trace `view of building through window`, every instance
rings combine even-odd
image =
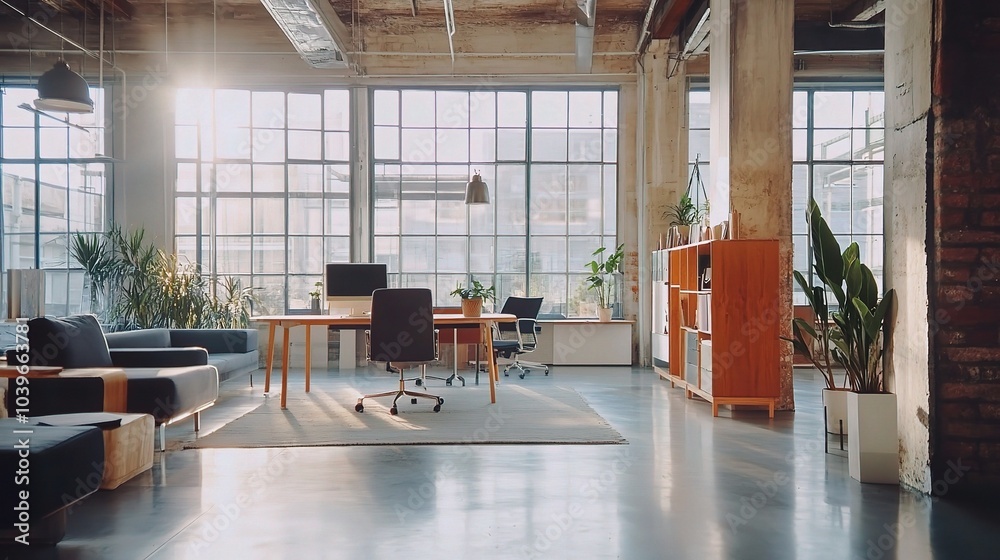
[[[471,278],[496,285],[498,306],[510,295],[544,296],[542,313],[560,313],[570,316],[596,316],[594,298],[584,289],[585,264],[601,244],[614,248],[616,238],[618,93],[614,90],[462,90],[376,89],[373,93],[373,243],[376,261],[388,263],[393,283],[404,286],[431,286],[438,305],[458,305],[449,293],[460,283],[467,284]],[[490,205],[464,205],[465,187],[475,172],[480,174],[490,188]]]
[[[6,85],[0,97],[0,166],[3,240],[0,252],[0,270],[6,283],[6,271],[12,269],[37,268],[45,270],[45,309],[48,314],[64,315],[81,312],[89,306],[83,293],[83,273],[69,255],[69,235],[76,232],[91,233],[104,231],[106,223],[106,193],[112,166],[102,154],[107,154],[103,90],[91,87],[90,94],[97,110],[91,114],[64,114],[42,115],[29,109],[37,95],[35,87]],[[6,307],[6,298],[1,298],[0,306]]]
[[[300,92],[186,89],[177,91],[175,121],[175,241],[178,254],[217,275],[241,278],[243,285],[255,286],[263,308],[256,311],[281,313],[288,309],[308,309],[314,283],[322,280],[324,263],[350,261],[350,102],[348,89]]]
[[[884,92],[868,88],[817,89],[797,88],[793,94],[793,215],[794,268],[812,280],[812,256],[809,244],[805,213],[810,198],[815,200],[843,248],[854,240],[860,245],[862,262],[868,265],[882,288],[884,260],[883,221]],[[696,154],[704,164],[710,157],[709,90],[693,88],[689,95],[689,161],[693,164]],[[796,284],[794,298],[795,305],[805,305],[805,300]],[[709,184],[708,165],[701,165],[702,178]]]

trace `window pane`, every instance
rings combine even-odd
[[[402,238],[400,253],[401,270],[404,272],[434,272],[436,263],[435,240],[433,237],[421,236],[407,236]]]
[[[216,233],[220,235],[232,234],[249,235],[251,232],[250,222],[251,210],[250,199],[225,198],[217,200],[218,212],[217,210]]]
[[[555,129],[532,129],[532,161],[567,161],[567,131]]]
[[[530,206],[531,211],[530,218],[532,225],[532,232],[536,234],[565,234],[567,230],[567,207],[566,198],[567,178],[565,165],[534,165],[531,170],[531,182],[532,188]]]
[[[549,272],[562,273],[567,272],[567,241],[565,237],[551,237],[533,236],[531,240],[531,269],[533,274]]]
[[[416,90],[404,90],[402,93],[401,108],[402,118],[402,126],[407,127],[433,127],[435,123],[435,93],[432,91]]]
[[[500,127],[505,127],[524,128],[526,124],[526,94],[522,92],[497,92],[497,125]]]
[[[852,219],[851,192],[851,167],[843,165],[817,165],[814,170],[814,197],[830,227],[834,234],[850,234]]]
[[[373,125],[390,125],[395,126],[399,124],[399,92],[392,90],[376,90],[373,95]]]
[[[598,162],[603,160],[602,134],[600,130],[569,130],[569,161]]]
[[[525,161],[526,137],[524,129],[497,129],[497,159],[501,161]]]
[[[323,209],[323,198],[290,198],[288,201],[289,213],[288,234],[293,235],[303,235],[307,234],[320,235],[324,234],[323,227],[324,222]]]
[[[288,159],[320,160],[322,156],[323,144],[322,132],[314,131],[302,131],[290,130],[288,133]]]
[[[566,127],[568,124],[568,97],[567,92],[559,92],[537,91],[532,93],[532,115],[533,125],[537,127]]]
[[[436,107],[436,126],[442,128],[467,128],[469,125],[469,96],[468,92],[455,91],[441,91],[437,92]]]
[[[252,92],[252,127],[277,128],[285,126],[285,94],[281,92]]]
[[[254,252],[253,255],[253,274],[282,274],[286,271],[285,262],[286,251],[284,237],[272,237],[254,236],[253,241]]]
[[[271,198],[265,199],[255,199],[253,202],[253,220],[254,224],[253,231],[254,234],[283,234],[285,231],[285,208],[283,199]]]
[[[593,92],[579,91],[569,92],[569,127],[601,127],[602,123],[602,114],[603,106],[602,93],[598,91]]]
[[[350,131],[350,117],[351,113],[350,94],[348,90],[343,89],[339,90],[326,90],[324,93],[324,130],[346,131]]]
[[[817,91],[814,95],[814,127],[819,128],[850,128],[853,121],[853,92],[827,92]]]
[[[447,273],[465,273],[469,270],[468,265],[468,237],[439,237],[437,244],[437,271]]]
[[[322,128],[321,113],[321,99],[319,94],[306,94],[290,93],[288,96],[288,128],[301,129],[318,130]]]
[[[248,164],[227,163],[215,166],[216,174],[215,182],[217,192],[236,192],[249,193],[251,190],[252,167]]]

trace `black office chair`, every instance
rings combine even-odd
[[[509,370],[516,367],[520,372],[519,376],[522,380],[528,372],[528,368],[543,368],[546,376],[549,372],[548,366],[540,363],[521,361],[519,356],[534,351],[537,344],[537,334],[540,330],[536,319],[542,303],[543,297],[527,297],[509,296],[500,313],[515,315],[518,319],[516,323],[494,323],[494,335],[493,347],[497,356],[514,360],[504,368],[504,375],[509,376]]]
[[[365,395],[359,398],[355,408],[357,412],[364,412],[363,399],[395,395],[389,412],[394,415],[398,413],[396,402],[404,395],[416,398],[435,399],[434,412],[439,412],[444,399],[430,394],[405,390],[405,382],[413,379],[404,379],[403,368],[419,365],[423,374],[427,363],[438,360],[438,347],[437,334],[433,326],[432,297],[431,290],[426,288],[385,288],[375,290],[372,295],[371,323],[366,335],[366,353],[369,361],[386,362],[386,370],[399,374],[399,385],[397,390]]]

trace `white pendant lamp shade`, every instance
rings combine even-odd
[[[477,171],[467,186],[465,201],[466,205],[477,204],[489,204],[490,202],[488,187],[486,183],[482,181],[481,177]]]
[[[92,113],[94,109],[94,103],[89,94],[89,87],[85,79],[77,73],[73,72],[65,61],[59,59],[52,68],[39,77],[37,86],[38,98],[34,102],[35,108],[39,110],[72,113]]]

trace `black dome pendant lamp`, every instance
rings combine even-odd
[[[34,100],[34,105],[37,110],[71,113],[94,113],[94,103],[89,94],[89,86],[84,78],[71,70],[69,65],[61,59],[56,62],[52,68],[40,76],[37,83],[38,99]]]

